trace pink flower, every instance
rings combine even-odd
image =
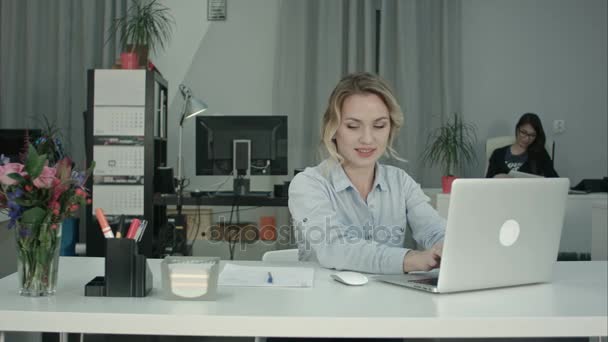
[[[60,196],[66,191],[67,191],[69,187],[68,184],[62,184],[61,181],[58,185],[54,185],[53,189],[53,193],[51,198],[51,202],[56,202],[58,201]]]
[[[56,168],[57,166],[57,178],[62,181],[67,181],[71,179],[72,167],[72,161],[70,158],[66,157],[57,162]]]
[[[24,165],[17,163],[9,163],[4,165],[0,165],[0,184],[9,185],[13,185],[17,183],[17,181],[13,179],[8,176],[9,174],[16,173],[24,176],[26,172],[23,172]]]
[[[50,188],[53,184],[57,170],[54,168],[46,166],[45,165],[40,175],[35,179],[34,178],[33,184],[38,188]]]

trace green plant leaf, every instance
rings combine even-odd
[[[38,225],[40,225],[43,221],[47,213],[45,210],[39,207],[34,207],[24,211],[24,212],[21,219],[21,222],[25,224]]]
[[[37,152],[35,147],[30,143],[28,147],[28,152],[25,166],[25,170],[30,176],[32,180],[38,177],[42,171],[46,161],[46,154],[39,155]]]
[[[25,183],[25,178],[19,174],[17,173],[11,173],[7,175],[10,178],[17,181],[20,184]]]
[[[476,155],[474,150],[474,146],[477,141],[475,126],[464,122],[455,112],[449,119],[427,136],[427,142],[426,147],[421,157],[421,162],[426,165],[439,165],[442,169],[444,175],[453,175],[457,169],[465,164],[476,160]]]
[[[115,19],[110,28],[110,34],[106,44],[113,37],[118,36],[120,42],[124,49],[131,43],[133,52],[137,46],[147,46],[151,50],[157,51],[159,47],[164,49],[172,34],[172,29],[175,23],[174,19],[170,13],[169,8],[161,4],[156,0],[146,1],[134,0],[131,6],[128,8],[125,16]]]

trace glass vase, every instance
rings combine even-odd
[[[57,223],[54,227],[49,224],[31,224],[18,222],[15,227],[15,235],[16,239],[18,282],[21,295],[33,297],[46,296],[54,295],[56,289],[62,225]]]

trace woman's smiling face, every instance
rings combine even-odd
[[[351,95],[344,100],[341,110],[341,120],[340,125],[335,135],[335,139],[338,153],[344,158],[344,168],[373,168],[377,160],[382,156],[386,149],[390,132],[390,120],[388,108],[383,101],[378,95],[369,93]]]

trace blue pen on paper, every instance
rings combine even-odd
[[[267,283],[272,284],[273,282],[273,278],[271,272],[268,272],[268,274]]]

